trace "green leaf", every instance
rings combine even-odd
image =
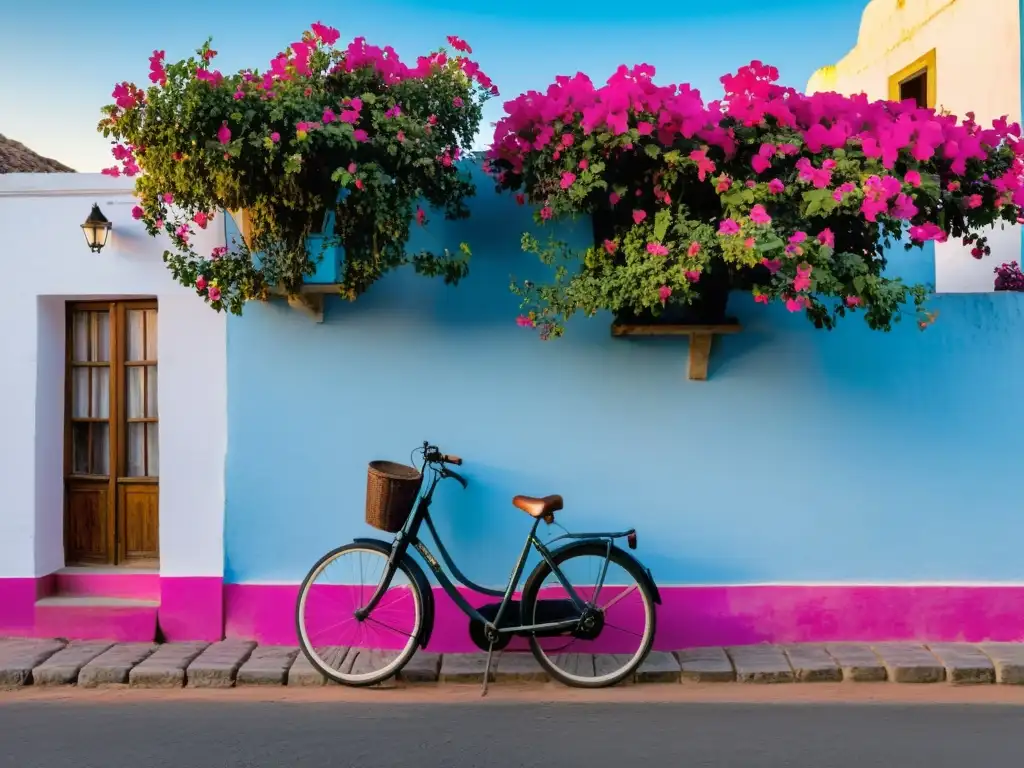
[[[647,155],[653,159],[657,159],[661,153],[660,149],[657,145],[653,144],[647,144],[644,146],[644,150]]]
[[[664,240],[671,222],[672,214],[669,209],[663,208],[655,215],[654,226],[654,237],[656,241],[661,242]]]

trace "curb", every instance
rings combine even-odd
[[[1024,685],[1024,644],[995,643],[875,644],[838,643],[694,648],[672,652],[652,651],[627,684],[733,683],[738,684],[807,684],[817,682],[888,682],[901,684]],[[17,688],[27,685],[77,685],[90,688],[125,684],[134,688],[228,688],[236,686],[323,686],[328,682],[295,647],[260,646],[250,641],[231,639],[214,643],[120,644],[98,641],[68,641],[57,639],[0,639],[0,688]],[[419,651],[397,677],[378,686],[482,684],[486,658],[484,653],[440,654]],[[493,684],[543,684],[552,682],[530,653],[506,652],[495,654],[490,680]],[[379,665],[378,651],[337,648],[342,669],[352,670],[371,663]],[[577,654],[572,657],[577,668],[600,670],[612,661],[610,656]]]

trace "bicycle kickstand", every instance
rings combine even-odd
[[[488,690],[488,686],[494,648],[494,642],[492,641],[489,646],[486,665],[485,666],[482,689],[481,697],[486,697]]]

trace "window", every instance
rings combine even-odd
[[[159,461],[158,366],[158,327],[156,302],[148,301],[76,303],[68,306],[67,371],[66,523],[65,527],[66,561],[78,564],[111,564],[155,561],[158,549],[157,516]]]
[[[926,54],[902,69],[889,78],[889,99],[893,101],[901,101],[912,98],[920,107],[929,108],[936,108],[936,53],[933,49]]]

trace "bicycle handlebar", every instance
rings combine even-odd
[[[465,489],[468,485],[468,481],[461,475],[449,469],[446,465],[451,465],[460,466],[464,463],[461,457],[454,455],[442,453],[437,446],[430,445],[429,442],[424,442],[423,447],[424,462],[429,463],[441,464],[440,475],[443,478],[450,477],[456,479]]]

